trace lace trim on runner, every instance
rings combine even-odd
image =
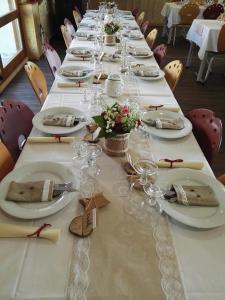
[[[151,216],[151,224],[153,231],[153,236],[155,240],[156,244],[156,249],[157,255],[159,259],[159,268],[161,275],[161,284],[163,292],[166,296],[167,300],[184,300],[185,296],[179,270],[175,251],[169,226],[168,221],[166,216],[159,215],[159,213],[152,209]]]
[[[90,239],[88,238],[80,239],[82,238],[75,238],[75,241],[73,247],[72,260],[71,264],[70,279],[68,288],[67,293],[67,300],[86,300],[86,292],[88,288],[89,285],[88,272],[90,264],[89,253],[90,243]]]

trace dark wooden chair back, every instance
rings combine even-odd
[[[132,11],[132,15],[137,19],[139,13],[139,9],[138,8],[134,8]]]
[[[224,9],[222,5],[220,4],[215,4],[217,3],[213,4],[207,7],[203,13],[203,17],[206,19],[217,19],[220,15],[220,14],[224,13]]]

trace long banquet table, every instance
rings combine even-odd
[[[137,212],[133,211],[125,194],[118,193],[119,187],[123,188],[126,181],[126,176],[121,166],[121,160],[110,157],[104,153],[97,159],[102,171],[97,179],[101,189],[111,202],[104,210],[98,213],[99,218],[97,227],[92,235],[85,239],[80,239],[70,234],[68,228],[70,221],[79,214],[81,209],[77,201],[77,197],[61,211],[51,216],[39,220],[25,221],[13,218],[0,211],[0,222],[40,226],[44,223],[49,223],[58,228],[62,231],[60,240],[55,244],[43,239],[1,239],[0,256],[1,263],[0,272],[0,299],[54,300],[71,299],[165,299],[218,300],[225,299],[225,226],[209,230],[199,230],[185,226],[163,215],[161,216],[153,209],[148,211],[143,222]],[[173,140],[161,139],[151,136],[148,141],[151,151],[157,159],[168,157],[172,159],[199,160],[204,162],[203,172],[210,175],[214,176],[193,135],[191,134],[181,139]],[[26,144],[17,163],[16,167],[35,161],[48,161],[59,162],[64,165],[72,168],[71,161],[73,150],[70,144]],[[42,110],[56,106],[64,106],[78,108],[87,112],[87,105],[82,103],[83,92],[81,88],[58,88],[56,82],[61,80],[57,77],[43,106]],[[140,95],[140,102],[148,104],[165,104],[169,106],[179,106],[165,79],[155,82],[148,83],[138,80],[139,90],[144,93]],[[119,64],[104,62],[104,67],[109,73],[119,72]],[[74,39],[71,46],[93,46],[93,42],[79,41]],[[134,133],[134,139],[131,143],[137,150],[139,146],[139,136]],[[69,62],[66,55],[63,65],[72,64],[88,65],[88,62]],[[156,64],[156,60],[152,57],[144,60],[145,64]],[[43,136],[41,132],[34,128],[30,136]],[[147,46],[145,39],[135,42],[136,45]],[[74,135],[78,138],[84,136],[85,130],[81,130]],[[114,51],[115,47],[105,47],[105,51]],[[161,170],[160,174],[164,173],[168,170]],[[137,62],[144,62],[140,58]]]

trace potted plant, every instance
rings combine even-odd
[[[107,45],[114,45],[116,42],[116,37],[115,33],[121,28],[119,23],[118,23],[114,21],[107,21],[104,25],[103,30],[105,34],[104,39],[104,43]]]
[[[98,136],[100,138],[105,138],[104,147],[107,154],[111,156],[124,156],[128,149],[129,137],[131,130],[132,130],[140,126],[141,122],[139,118],[139,110],[136,105],[121,105],[117,102],[112,106],[107,106],[105,111],[103,111],[100,115],[93,117],[95,122],[101,129]]]

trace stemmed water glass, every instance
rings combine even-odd
[[[164,192],[159,186],[155,184],[158,174],[158,167],[156,163],[151,159],[139,159],[132,164],[132,166],[139,176],[138,180],[131,185],[131,189],[137,184],[141,185],[147,197],[146,196],[144,200],[141,204],[142,207],[146,204],[150,206],[154,206],[159,205],[158,200],[163,198],[164,194]]]
[[[100,145],[96,144],[90,144],[90,143],[86,145],[86,160],[82,166],[81,169],[87,174],[91,176],[96,176],[100,174],[100,168],[97,163],[97,158],[101,155],[102,151],[102,149]]]

